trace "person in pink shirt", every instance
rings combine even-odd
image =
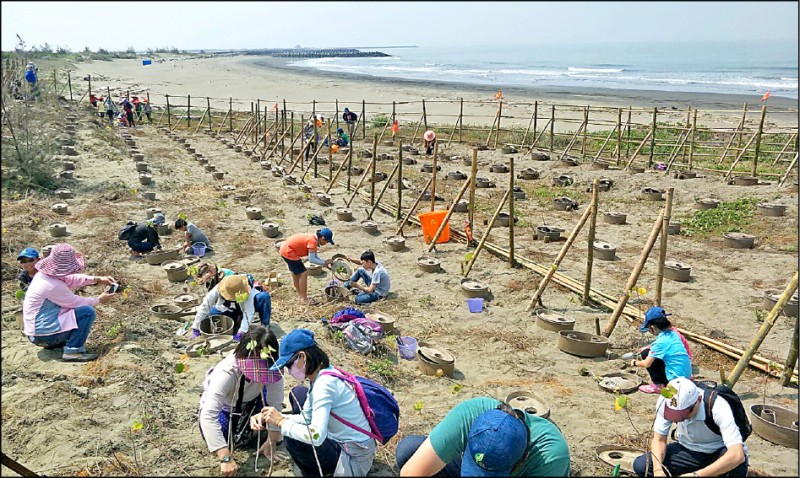
[[[100,283],[108,285],[117,284],[112,276],[91,276],[79,273],[84,269],[84,258],[69,244],[61,243],[54,246],[48,256],[36,263],[37,272],[30,283],[23,302],[23,332],[33,344],[46,348],[55,348],[63,346],[62,360],[66,362],[86,362],[96,359],[98,355],[86,353],[85,344],[96,316],[95,305],[109,303],[116,294],[105,292],[96,297],[82,297],[75,294],[73,290],[89,285]]]

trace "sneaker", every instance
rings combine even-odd
[[[62,361],[67,362],[87,362],[92,361],[98,358],[98,355],[84,352],[85,353],[64,353],[62,356]]]
[[[647,385],[643,385],[639,386],[638,390],[644,393],[656,394],[660,394],[661,391],[663,387],[662,385],[653,384],[649,384]]]

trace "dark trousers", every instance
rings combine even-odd
[[[303,476],[319,476],[319,468],[312,449],[312,445],[287,437],[283,437],[288,452],[300,470]],[[315,447],[317,456],[324,476],[332,476],[336,468],[341,450],[341,446],[329,438],[326,438],[320,446]],[[298,385],[293,388],[290,394],[290,402],[293,413],[297,414],[301,412],[307,397],[308,389],[302,385]]]
[[[126,113],[126,115],[127,120],[130,127],[135,127],[134,118],[133,112],[130,112]]]
[[[145,241],[140,242],[128,240],[128,245],[133,251],[141,253],[147,253],[153,251],[157,244]]]
[[[662,359],[654,358],[654,362],[646,369],[650,377],[652,383],[659,385],[666,386],[669,381],[667,378],[665,368],[665,364]],[[642,350],[641,354],[644,361],[648,356],[650,351],[649,347]]]
[[[428,437],[419,435],[408,435],[401,440],[396,447],[395,456],[398,469],[401,469],[413,455],[425,440]],[[461,456],[446,465],[443,469],[432,476],[438,477],[461,477]]]
[[[666,454],[664,461],[663,466],[667,468],[672,476],[678,476],[687,473],[691,473],[696,471],[709,465],[721,457],[728,449],[724,447],[714,453],[704,453],[692,451],[688,449],[679,443],[674,442],[667,445]],[[653,466],[652,459],[649,452],[641,455],[634,460],[633,466],[635,473],[639,476],[653,477]],[[744,462],[729,472],[719,476],[728,477],[744,477],[747,475],[748,463],[747,457]],[[645,465],[647,468],[645,476]]]

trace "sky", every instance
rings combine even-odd
[[[13,50],[19,34],[29,47],[46,43],[79,51],[85,48],[115,50],[175,47],[184,50],[313,47],[317,48],[410,45],[429,47],[507,45],[530,46],[562,43],[579,44],[583,43],[689,41],[798,40],[798,2],[388,2],[33,2],[1,1],[2,51]]]

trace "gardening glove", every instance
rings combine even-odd
[[[190,339],[193,339],[199,337],[201,334],[199,330],[194,328],[192,330],[192,335],[191,333]]]
[[[233,341],[238,342],[240,342],[243,336],[243,333],[239,332],[233,336]]]

